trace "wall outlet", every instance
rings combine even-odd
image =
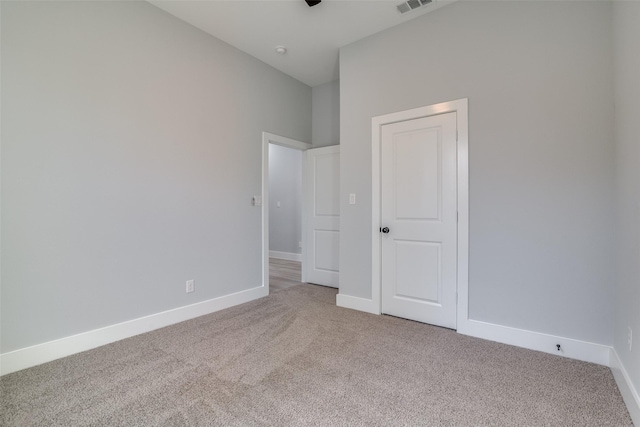
[[[186,283],[186,293],[191,293],[195,291],[195,289],[194,280],[188,280]]]
[[[633,332],[631,327],[628,327],[628,343],[629,351],[632,351],[632,332]]]

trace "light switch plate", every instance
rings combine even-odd
[[[354,205],[356,204],[356,195],[352,193],[350,194],[349,195],[349,204]]]
[[[191,293],[195,291],[195,289],[194,280],[188,280],[186,283],[186,293]]]

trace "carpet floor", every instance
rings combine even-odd
[[[633,425],[609,368],[465,336],[449,330],[387,316],[377,316],[340,308],[335,305],[336,289],[310,285],[301,285],[273,293],[268,297],[5,376],[0,378],[1,426],[39,425],[54,426],[90,425],[95,426],[185,426],[195,425],[260,426],[272,425],[363,426],[427,425],[434,426],[539,426],[628,426]]]

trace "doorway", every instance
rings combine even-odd
[[[302,189],[303,151],[288,147],[269,143],[269,198],[267,207],[269,212],[269,282],[270,292],[286,289],[301,284],[302,240]]]
[[[271,200],[269,188],[270,178],[269,162],[270,158],[269,154],[271,145],[295,150],[303,152],[311,148],[310,144],[300,141],[266,132],[262,132],[262,139],[262,232],[263,236],[262,240],[263,246],[262,252],[263,256],[262,265],[262,284],[269,291],[269,280],[270,276],[269,272],[270,246],[270,210]],[[302,228],[304,225],[304,217],[301,213],[300,221]],[[301,194],[304,198],[304,189],[301,185]],[[303,170],[301,172],[302,176],[304,173],[304,165],[301,161]],[[304,267],[304,262],[301,255],[300,260]],[[304,272],[301,278],[304,282]],[[304,254],[304,247],[302,251]]]
[[[302,236],[302,191],[303,151],[270,143],[269,148],[269,232],[270,240],[269,251],[270,258],[301,262]]]
[[[276,251],[277,255],[291,259],[299,259],[293,252],[297,243],[301,241],[301,281],[328,286],[337,287],[338,281],[338,261],[337,253],[339,234],[339,146],[312,149],[310,144],[269,133],[263,132],[262,140],[263,144],[262,157],[263,161],[262,188],[263,270],[262,284],[269,291],[270,261],[270,206],[275,210],[284,208],[282,200],[272,199],[269,186],[269,171],[270,147],[291,149],[302,152],[301,215],[302,240],[288,238],[290,245],[288,251]],[[277,201],[281,202],[279,209]]]

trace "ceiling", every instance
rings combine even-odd
[[[441,0],[400,15],[395,8],[402,0],[325,0],[311,8],[302,0],[147,0],[152,4],[245,52],[312,87],[339,79],[338,54],[339,48],[383,30],[407,21],[443,6],[450,2]],[[288,52],[283,55],[276,53],[276,46],[285,46]]]

